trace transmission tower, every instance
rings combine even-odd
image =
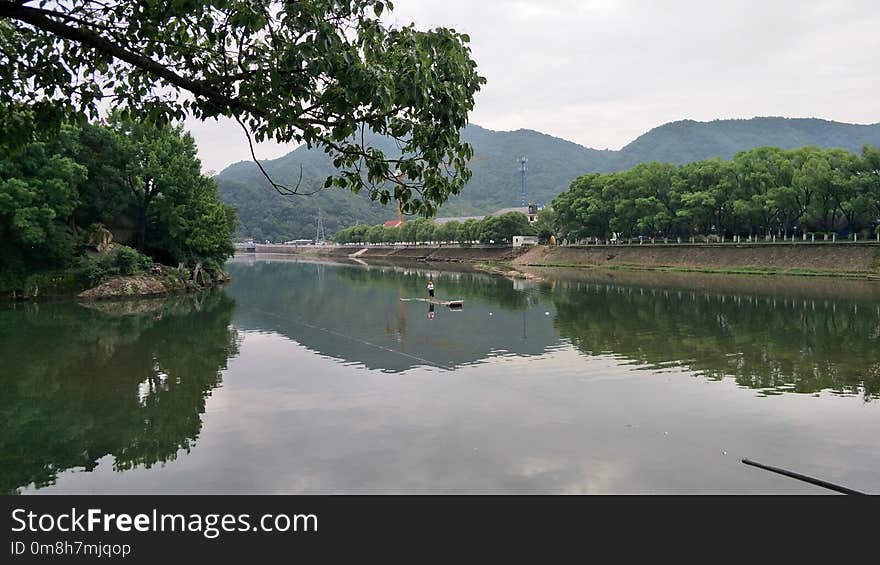
[[[321,213],[321,209],[319,207],[318,209],[316,233],[316,243],[324,242],[325,238],[325,234]]]
[[[520,165],[521,179],[521,207],[527,207],[526,196],[525,181],[527,168],[526,163],[527,165],[528,160],[526,156],[521,156],[519,160]]]

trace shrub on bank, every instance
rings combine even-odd
[[[92,255],[85,255],[78,258],[72,270],[75,278],[82,286],[91,287],[114,275],[124,275],[129,276],[149,272],[152,265],[152,259],[127,246],[120,246],[113,252],[96,256]]]
[[[85,255],[78,258],[73,269],[75,278],[79,281],[82,286],[90,287],[99,283],[111,275],[114,269],[106,257],[94,257]]]
[[[217,276],[222,270],[222,266],[218,262],[211,258],[208,258],[202,261],[202,267],[207,273],[213,277]]]
[[[130,247],[122,246],[117,250],[115,261],[119,274],[126,275],[133,275],[149,271],[152,265],[152,259]]]

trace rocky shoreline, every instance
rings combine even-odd
[[[224,270],[212,276],[204,272],[200,273],[198,280],[190,279],[185,280],[177,276],[166,274],[151,274],[145,273],[130,275],[114,275],[85,290],[80,286],[72,284],[69,277],[62,273],[47,279],[39,286],[35,285],[22,292],[13,292],[2,298],[13,302],[26,301],[55,301],[76,300],[84,302],[144,298],[153,298],[192,293],[203,292],[223,285],[232,279]]]
[[[121,275],[111,277],[92,287],[77,294],[76,298],[87,301],[98,300],[151,297],[192,292],[197,292],[209,289],[228,282],[231,278],[224,270],[214,277],[206,276],[199,284],[192,280],[184,281],[171,277],[147,274],[125,276]]]

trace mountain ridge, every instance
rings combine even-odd
[[[772,145],[790,149],[806,145],[840,148],[856,152],[865,144],[880,146],[880,124],[852,124],[817,118],[766,117],[719,119],[704,122],[687,119],[662,124],[637,137],[619,150],[589,148],[575,142],[530,129],[492,130],[472,123],[462,130],[462,138],[474,146],[473,177],[461,194],[453,197],[440,209],[439,216],[452,216],[486,214],[501,208],[520,205],[519,156],[524,155],[529,158],[526,180],[527,200],[545,205],[557,194],[567,189],[573,178],[591,172],[613,172],[654,160],[682,163],[714,157],[729,158],[740,151],[763,145]],[[237,208],[241,225],[238,235],[275,241],[314,236],[319,208],[327,234],[357,223],[377,223],[394,217],[395,209],[370,201],[367,196],[338,189],[322,190],[312,197],[283,197],[274,191],[251,161],[241,161],[228,166],[216,176],[223,201]],[[303,192],[321,189],[325,178],[334,172],[331,160],[323,151],[300,146],[284,156],[261,162],[276,182],[295,185],[301,174]],[[370,141],[389,153],[394,151],[389,141],[377,136]]]

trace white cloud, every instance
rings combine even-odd
[[[399,25],[414,22],[421,28],[448,26],[470,34],[474,58],[488,81],[479,95],[470,121],[495,130],[533,129],[595,148],[619,148],[650,128],[678,119],[747,118],[762,115],[823,118],[856,123],[880,122],[880,108],[875,100],[880,84],[876,55],[880,50],[880,14],[873,0],[758,0],[705,2],[701,0],[641,1],[633,0],[551,1],[497,0],[481,2],[470,0],[398,0],[388,20]],[[229,163],[249,158],[246,145],[234,122],[213,126],[199,126],[195,132],[206,168],[218,170]],[[264,143],[257,153],[263,158],[278,157],[293,148]]]

